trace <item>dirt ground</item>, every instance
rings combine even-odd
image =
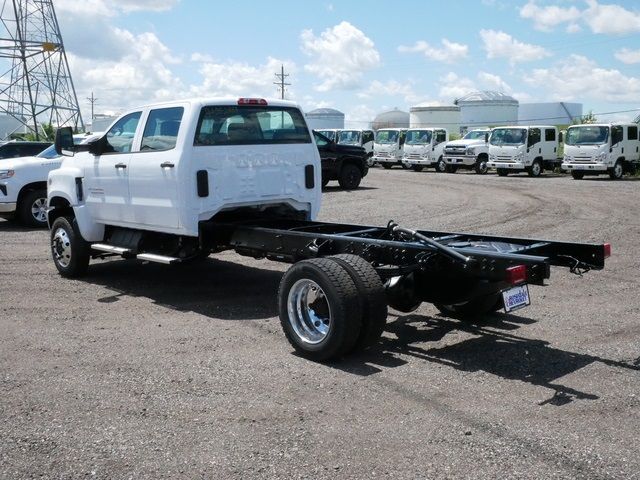
[[[428,303],[409,315],[391,311],[380,347],[329,365],[314,363],[294,355],[281,330],[276,309],[276,288],[286,265],[224,253],[193,267],[178,268],[119,260],[93,262],[87,277],[74,282],[58,276],[48,252],[48,231],[27,230],[0,219],[1,316],[0,321],[0,478],[37,478],[233,478],[363,478],[423,479],[446,478],[640,478],[640,256],[637,251],[640,234],[640,181],[576,180],[558,175],[505,177],[373,169],[357,191],[342,191],[330,185],[324,193],[321,220],[384,226],[390,218],[411,228],[489,233],[585,242],[612,242],[614,252],[605,269],[579,277],[555,268],[547,287],[531,287],[532,306],[512,314],[496,314],[480,325],[469,325],[440,316]]]

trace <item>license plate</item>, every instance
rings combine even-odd
[[[517,286],[502,292],[505,312],[509,312],[523,308],[530,305],[530,300],[528,288],[528,285],[524,285],[520,286]]]

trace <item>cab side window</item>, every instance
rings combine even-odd
[[[141,151],[160,151],[173,149],[176,145],[177,137],[181,122],[184,110],[181,106],[170,108],[158,109],[150,111],[144,130],[141,146]]]
[[[545,129],[545,141],[555,141],[556,138],[555,131],[554,129]]]
[[[638,140],[638,127],[636,126],[629,126],[628,129],[628,139],[631,140]]]
[[[528,145],[531,146],[536,144],[540,142],[541,140],[541,134],[540,129],[535,128],[529,130],[529,134]]]
[[[106,141],[114,153],[127,153],[131,151],[133,141],[138,124],[141,116],[141,112],[135,112],[125,116],[116,122],[109,130],[106,135]]]
[[[445,141],[446,139],[446,132],[442,130],[438,130],[437,132],[436,130],[436,144],[439,144]]]

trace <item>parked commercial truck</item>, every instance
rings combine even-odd
[[[408,313],[424,302],[432,302],[446,315],[462,318],[477,318],[502,308],[509,312],[530,304],[528,284],[543,285],[552,265],[567,267],[577,273],[602,268],[611,248],[608,244],[588,244],[409,229],[390,221],[386,226],[368,226],[317,221],[322,196],[320,157],[300,107],[292,102],[255,98],[220,98],[172,102],[134,108],[116,120],[104,136],[86,146],[74,146],[70,127],[57,130],[56,150],[67,156],[59,168],[48,173],[48,221],[51,227],[50,246],[54,265],[63,277],[79,277],[87,271],[90,261],[113,256],[172,265],[200,260],[205,256],[230,249],[242,255],[293,264],[283,276],[278,291],[279,314],[284,333],[296,351],[313,360],[337,358],[376,343],[385,327],[388,306]],[[246,291],[239,301],[251,301],[252,292]]]
[[[369,158],[373,157],[373,152],[375,135],[373,130],[354,129],[340,129],[337,134],[337,143],[342,145],[355,146],[360,146],[364,148]],[[373,162],[369,159],[369,167]]]
[[[402,163],[407,167],[419,172],[426,167],[435,167],[437,171],[446,171],[446,166],[443,159],[444,147],[449,138],[448,130],[441,128],[416,128],[407,130]]]
[[[494,128],[489,139],[489,157],[488,166],[497,170],[498,175],[505,176],[513,172],[527,172],[529,176],[536,177],[540,176],[545,169],[552,170],[561,165],[561,158],[559,158],[559,145],[562,140],[557,128],[553,126],[508,126]]]
[[[608,174],[611,179],[621,179],[625,173],[635,173],[640,167],[640,139],[638,133],[638,124],[587,124],[571,126],[567,130],[564,148],[564,156],[562,166],[563,171],[570,172],[574,179],[581,179],[586,175],[595,175]]]
[[[380,164],[386,169],[390,169],[392,166],[397,165],[407,168],[402,162],[405,142],[406,129],[389,128],[380,129],[376,132],[374,144],[374,153],[372,159],[374,164]]]
[[[478,174],[486,174],[488,170],[488,159],[489,145],[488,140],[492,130],[488,129],[477,129],[471,130],[464,135],[462,139],[451,141],[446,144],[444,148],[444,160],[447,170],[451,173],[455,173],[459,168],[464,169],[473,169]]]

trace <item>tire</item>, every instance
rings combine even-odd
[[[362,173],[360,169],[355,165],[351,163],[347,163],[343,165],[339,175],[338,181],[341,188],[349,190],[358,188],[362,178]]]
[[[350,254],[342,254],[329,257],[339,263],[350,275],[356,286],[361,304],[362,320],[361,330],[353,350],[364,349],[377,343],[385,328],[388,312],[384,287],[378,274],[371,264],[361,257]]]
[[[534,161],[531,166],[527,168],[527,172],[530,177],[538,177],[542,174],[543,170],[543,166],[540,160],[534,160]]]
[[[477,161],[474,168],[476,174],[483,175],[487,174],[488,171],[487,160],[485,157],[480,157]]]
[[[28,192],[22,197],[18,206],[18,215],[21,222],[26,226],[38,228],[47,228],[47,216],[46,212],[47,202],[47,193],[46,189],[39,189]]]
[[[89,265],[90,255],[90,244],[83,239],[79,231],[76,219],[71,217],[58,217],[52,224],[50,236],[51,240],[51,250],[54,263],[58,271],[63,277],[72,278],[76,278],[85,274]]]
[[[424,166],[422,165],[412,165],[412,169],[417,172],[421,172],[424,168]]]
[[[448,167],[446,163],[443,159],[444,158],[440,157],[437,162],[435,166],[436,172],[440,173],[444,173],[448,171]]]
[[[406,170],[410,168],[410,166],[402,162],[401,161],[400,165],[402,169]]]
[[[289,268],[281,280],[278,293],[279,315],[283,330],[289,342],[300,355],[315,361],[325,361],[340,357],[352,351],[359,337],[361,329],[361,300],[356,286],[350,275],[340,263],[330,258],[319,258],[300,261]]]
[[[457,304],[448,305],[436,303],[435,306],[443,315],[464,321],[481,320],[484,315],[495,312],[503,307],[503,300],[500,293],[481,297]]]
[[[624,167],[621,161],[617,161],[613,168],[609,170],[609,175],[611,179],[618,180],[622,178],[624,174]]]
[[[579,171],[571,171],[571,176],[576,180],[580,180],[584,178],[584,173]]]
[[[447,165],[447,173],[456,173],[458,169],[458,166],[454,165]]]
[[[506,177],[508,174],[508,170],[500,168],[497,169],[497,174],[502,177]]]
[[[386,162],[381,164],[384,169],[391,169],[392,167],[392,165],[388,163],[387,164]]]

